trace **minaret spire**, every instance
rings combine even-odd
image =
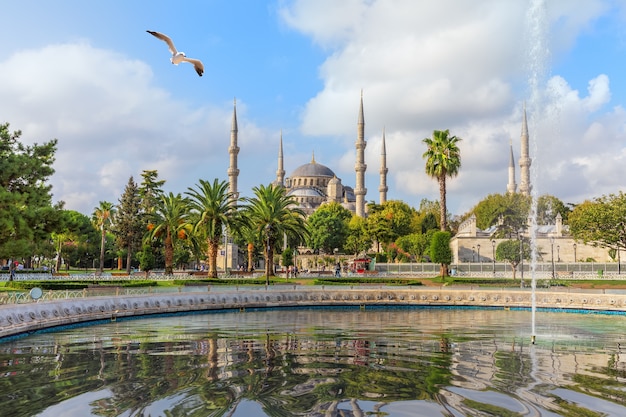
[[[525,102],[524,104],[521,137],[521,151],[519,163],[520,167],[520,185],[519,190],[522,195],[529,195],[532,188],[530,181],[530,170],[531,160],[529,154],[529,137]]]
[[[386,165],[386,152],[385,129],[383,128],[381,151],[380,171],[379,200],[380,200],[379,204],[385,203],[387,199],[387,193],[388,189],[387,182],[387,177],[388,169]]]
[[[507,192],[511,194],[515,193],[517,189],[517,185],[515,181],[515,167],[513,150],[512,143],[512,137],[510,140],[510,155],[508,171],[508,177]]]
[[[237,181],[239,173],[239,169],[237,167],[237,157],[240,149],[237,144],[238,136],[238,128],[236,112],[236,99],[234,99],[234,105],[231,129],[229,152],[230,160],[230,164],[227,172],[229,179],[229,192],[233,194],[232,202],[236,204],[236,200],[238,199],[239,195],[237,188]]]
[[[354,192],[356,199],[356,216],[365,217],[365,197],[367,190],[365,187],[365,173],[367,166],[365,163],[364,152],[366,146],[366,142],[364,138],[364,128],[365,124],[364,120],[363,103],[363,91],[361,90],[360,106],[358,119],[356,149],[356,162],[355,166],[356,176],[356,184]]]
[[[284,168],[283,147],[283,143],[282,130],[281,128],[280,139],[278,158],[278,168],[276,172],[277,177],[276,178],[276,184],[284,187],[285,172]]]

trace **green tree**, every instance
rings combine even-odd
[[[429,251],[432,262],[439,263],[440,265],[440,275],[442,278],[448,275],[447,266],[452,262],[452,252],[450,246],[450,233],[446,231],[440,231],[434,233],[431,240],[430,251]]]
[[[425,170],[428,175],[436,179],[439,183],[440,199],[440,227],[442,231],[447,230],[446,182],[446,177],[453,177],[457,175],[461,166],[460,150],[457,145],[462,139],[455,136],[450,136],[449,130],[434,130],[432,138],[427,138],[423,139],[423,143],[428,147],[423,156],[426,160]]]
[[[405,252],[410,254],[417,262],[421,262],[424,256],[428,249],[430,241],[430,236],[425,233],[414,233],[399,237],[395,242],[398,248]],[[432,231],[428,234],[432,235]]]
[[[263,246],[259,238],[255,232],[254,226],[248,223],[245,218],[242,218],[242,225],[232,229],[231,233],[235,242],[241,247],[246,247],[247,252],[246,270],[252,272],[254,268],[255,259],[258,255],[258,251],[257,249]]]
[[[401,236],[409,235],[413,231],[411,226],[413,218],[415,214],[415,210],[405,203],[398,200],[389,200],[381,205],[382,209],[379,214],[390,221],[391,231],[391,239],[394,240]]]
[[[0,124],[0,259],[24,259],[29,267],[31,258],[37,247],[42,247],[44,242],[49,242],[52,232],[61,231],[61,218],[62,202],[52,206],[51,184],[46,183],[55,170],[52,168],[58,140],[54,139],[41,145],[36,144],[29,146],[20,143],[21,131],[10,132],[8,123]]]
[[[393,213],[385,213],[383,204],[369,203],[367,206],[368,210],[368,214],[365,221],[365,229],[367,233],[367,237],[373,242],[376,242],[376,252],[379,253],[381,244],[385,246],[394,241],[393,222],[392,223]]]
[[[253,188],[254,197],[243,198],[246,204],[243,208],[245,218],[247,218],[259,241],[263,242],[266,267],[266,283],[269,284],[269,276],[274,275],[273,268],[273,257],[276,246],[285,236],[303,241],[307,239],[307,230],[303,211],[297,207],[297,203],[292,196],[287,196],[284,187],[271,185],[267,186],[262,185]]]
[[[285,267],[293,266],[294,264],[294,251],[290,248],[289,247],[282,251],[281,257],[282,265]]]
[[[174,248],[177,239],[185,239],[189,231],[189,204],[188,200],[182,197],[180,193],[176,194],[170,193],[162,195],[154,209],[150,218],[149,236],[150,240],[157,240],[163,242],[163,246],[165,262],[165,275],[173,275],[174,259]]]
[[[476,223],[478,228],[485,230],[492,226],[497,226],[497,229],[493,236],[499,238],[510,238],[517,235],[518,231],[526,229],[530,210],[531,201],[531,197],[518,193],[507,193],[505,194],[491,194],[479,202],[465,217],[469,217],[472,213],[476,216]]]
[[[146,239],[142,245],[142,249],[137,255],[139,262],[141,270],[145,272],[147,278],[151,270],[155,268],[156,262],[150,239]]]
[[[149,233],[148,227],[150,223],[150,217],[153,213],[155,208],[163,194],[162,188],[166,180],[158,180],[158,170],[144,170],[141,175],[142,181],[139,187],[139,193],[141,198],[140,209],[140,213],[144,228],[142,233]],[[148,275],[150,270],[155,268],[159,263],[163,263],[162,257],[159,259],[157,248],[158,241],[149,239],[147,245],[142,243],[141,252],[149,251],[152,253],[137,253],[137,258],[139,261],[144,260],[146,265],[152,265],[147,269],[140,265],[140,266]]]
[[[126,258],[126,272],[130,275],[132,257],[135,251],[139,249],[144,230],[144,222],[140,214],[141,204],[141,198],[138,187],[131,175],[119,202],[113,228],[118,248],[125,250]]]
[[[597,198],[592,201],[588,200],[576,206],[569,215],[568,222],[571,235],[576,239],[592,245],[615,250],[622,250],[626,249],[626,194],[620,191],[618,194],[611,194]]]
[[[439,230],[440,228],[438,221],[440,214],[440,205],[438,201],[433,201],[425,199],[422,199],[420,203],[419,209],[414,211],[411,223],[411,229],[413,233],[426,233],[428,230],[435,229]]]
[[[369,236],[366,229],[366,220],[359,216],[353,215],[348,223],[348,235],[344,247],[346,251],[357,256],[359,253],[368,251],[372,245],[372,240]]]
[[[548,194],[540,196],[537,200],[537,223],[541,225],[554,224],[556,223],[556,217],[560,214],[563,222],[567,222],[571,209],[562,202],[561,200],[554,196]]]
[[[505,261],[510,264],[514,280],[516,277],[516,271],[517,267],[522,260],[523,259],[530,259],[530,246],[528,243],[524,244],[518,239],[512,239],[501,242],[496,248],[496,260],[501,261]]]
[[[186,194],[189,198],[190,209],[192,213],[193,233],[207,240],[208,247],[209,277],[217,278],[217,254],[219,246],[222,241],[225,228],[232,229],[241,223],[241,218],[233,201],[234,195],[229,190],[227,182],[214,179],[213,183],[200,179],[195,188],[189,188]]]
[[[100,260],[98,272],[101,274],[103,272],[106,240],[106,234],[112,225],[115,208],[112,202],[100,201],[98,206],[94,208],[92,216],[92,221],[96,229],[100,231],[101,236],[100,255]]]
[[[63,225],[59,232],[52,234],[52,239],[56,247],[57,253],[56,271],[59,271],[61,267],[61,261],[64,260],[67,267],[71,264],[79,266],[80,263],[86,264],[94,258],[99,249],[97,244],[100,240],[100,233],[94,226],[89,217],[79,212],[71,210],[62,210],[61,215]]]
[[[328,254],[333,253],[334,248],[338,248],[343,249],[349,232],[348,223],[352,217],[352,213],[338,203],[334,202],[329,204],[324,204],[308,217],[307,221],[308,237],[306,245],[315,250],[320,250]]]

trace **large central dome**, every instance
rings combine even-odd
[[[312,160],[311,162],[303,165],[295,169],[291,175],[291,178],[302,177],[329,177],[331,178],[335,176],[335,173],[329,168]]]

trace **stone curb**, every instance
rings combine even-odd
[[[395,289],[391,287],[371,289],[353,288],[329,289],[309,289],[303,288],[265,291],[261,290],[243,290],[223,292],[219,291],[108,297],[96,297],[60,300],[21,304],[9,304],[0,306],[0,339],[58,326],[102,320],[114,321],[121,317],[141,316],[157,314],[236,309],[243,311],[248,308],[264,308],[330,306],[401,306],[500,307],[504,309],[517,308],[532,308],[532,291],[510,291],[506,289],[469,289],[459,290],[441,288]],[[626,295],[615,294],[555,292],[535,292],[535,304],[537,308],[591,311],[626,312]]]

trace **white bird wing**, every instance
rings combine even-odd
[[[171,38],[166,35],[163,34],[158,32],[147,30],[147,32],[159,39],[167,43],[169,50],[173,56],[177,54],[177,51]]]
[[[201,76],[203,75],[204,69],[203,63],[200,61],[201,60],[184,57],[183,56],[182,60],[189,63],[193,64],[194,67],[198,75]]]

